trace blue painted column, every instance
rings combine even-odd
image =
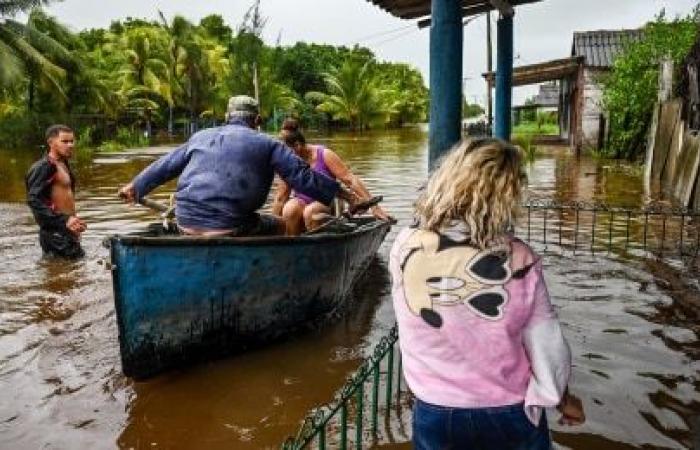
[[[501,139],[510,140],[511,132],[512,85],[513,69],[513,16],[508,17],[501,17],[497,23],[497,62],[495,86],[495,113],[494,136]]]
[[[431,9],[430,51],[430,114],[429,137],[429,169],[433,169],[437,160],[461,139],[462,76],[463,32],[461,2],[456,0],[432,0]]]

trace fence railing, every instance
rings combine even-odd
[[[625,258],[648,258],[663,259],[676,264],[682,264],[686,270],[694,271],[698,269],[698,254],[700,250],[700,211],[667,207],[649,207],[640,209],[613,207],[604,204],[579,202],[561,203],[546,201],[531,201],[523,206],[516,234],[538,250],[545,251],[553,250],[577,252],[588,251],[593,253],[604,252]]]
[[[652,207],[640,209],[612,207],[604,204],[578,202],[564,203],[533,200],[523,206],[516,234],[539,251],[605,252],[609,255],[631,259],[660,258],[691,271],[697,271],[700,245],[700,211],[663,207]],[[401,357],[397,350],[398,332],[395,325],[386,337],[382,338],[369,357],[346,383],[330,404],[314,409],[304,420],[296,436],[288,438],[282,446],[282,450],[297,450],[309,448],[345,450],[351,448],[358,450],[374,445],[389,431],[391,418],[402,418],[408,405],[408,393],[401,377]],[[383,430],[379,426],[379,415],[385,419]]]
[[[288,438],[282,446],[282,450],[298,450],[308,448],[323,450],[327,448],[344,450],[349,449],[363,450],[366,444],[375,442],[380,434],[379,418],[388,419],[393,405],[398,401],[402,392],[401,363],[400,353],[397,349],[398,331],[395,325],[389,333],[380,340],[369,357],[346,383],[333,401],[312,411],[305,419],[296,436]]]

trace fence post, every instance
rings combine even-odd
[[[672,96],[673,86],[673,61],[669,55],[666,55],[662,60],[660,64],[660,71],[658,91],[658,98],[659,104],[670,100]]]

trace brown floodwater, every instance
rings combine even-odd
[[[388,250],[398,229],[409,222],[416,189],[426,178],[427,136],[421,128],[361,135],[340,134],[313,138],[336,150],[375,192],[385,196],[385,208],[399,219],[368,272],[354,292],[347,314],[324,326],[263,349],[163,375],[146,382],[135,383],[121,374],[117,333],[109,273],[101,263],[109,256],[100,241],[110,234],[138,229],[156,217],[146,209],[124,205],[115,198],[116,189],[168,148],[155,147],[116,154],[97,154],[76,164],[78,178],[77,207],[90,226],[82,241],[88,257],[75,263],[41,259],[36,227],[24,200],[23,174],[38,155],[38,151],[0,151],[0,302],[0,448],[17,449],[189,449],[246,449],[277,448],[287,435],[294,434],[302,418],[313,407],[328,401],[394,322],[389,292],[390,282],[386,265]],[[544,259],[549,287],[574,355],[573,391],[583,399],[588,419],[583,427],[561,428],[552,414],[550,421],[558,448],[575,449],[691,448],[700,412],[700,354],[695,323],[677,308],[667,283],[659,281],[661,271],[642,261],[623,260],[604,253],[547,252]],[[567,201],[592,200],[637,208],[645,203],[639,168],[571,156],[566,149],[546,149],[528,167],[529,197]],[[153,195],[164,200],[174,187],[172,182]],[[411,438],[401,431],[392,437],[397,444]]]

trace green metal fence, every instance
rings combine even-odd
[[[665,207],[637,209],[613,207],[597,203],[559,203],[548,201],[531,201],[523,206],[522,217],[515,233],[540,252],[605,253],[609,256],[627,259],[657,259],[692,272],[698,271],[698,256],[700,252],[700,211]],[[296,436],[288,438],[282,446],[282,450],[294,450],[310,448],[327,449],[364,449],[386,440],[391,420],[404,417],[409,410],[409,395],[401,376],[401,360],[397,345],[398,333],[395,325],[388,334],[379,341],[372,354],[346,383],[332,402],[313,411],[306,417]],[[384,421],[380,428],[379,418]]]
[[[405,386],[402,382],[400,353],[398,349],[398,331],[395,325],[387,335],[383,337],[373,350],[372,354],[348,380],[332,402],[314,410],[305,418],[296,436],[288,438],[282,446],[282,450],[297,450],[309,448],[346,450],[351,449],[359,450],[376,443],[382,432],[380,425],[389,422],[392,414],[400,413],[402,396],[406,395]]]

